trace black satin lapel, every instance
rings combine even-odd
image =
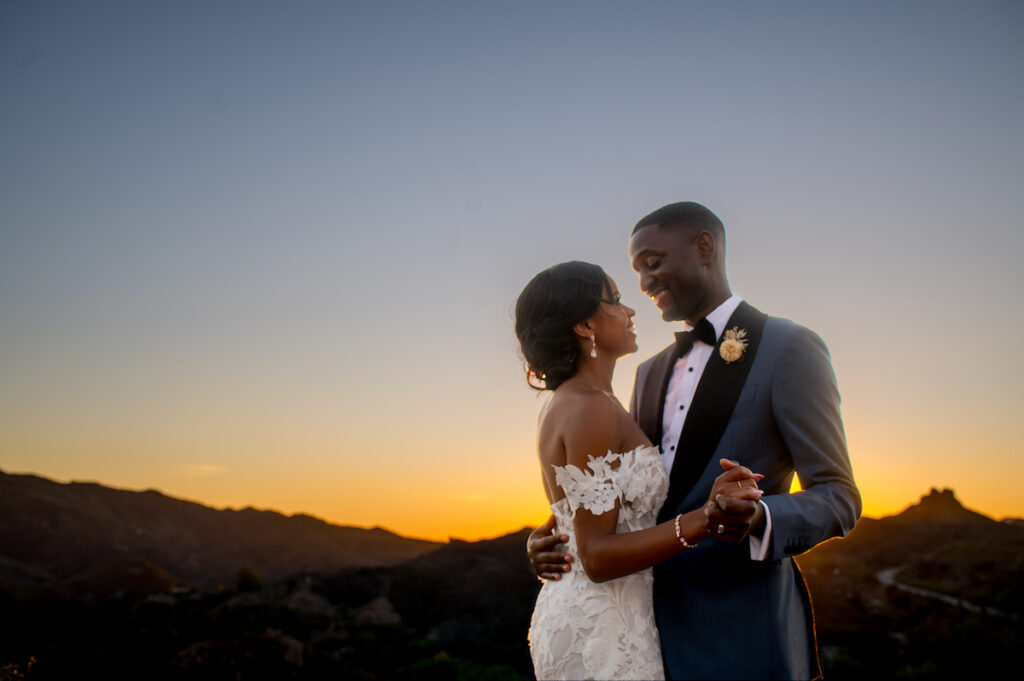
[[[659,446],[662,438],[662,427],[666,388],[670,379],[675,361],[675,345],[670,345],[654,358],[644,384],[638,422],[642,430],[655,446]]]
[[[670,516],[697,482],[715,451],[731,416],[755,357],[767,316],[743,301],[731,317],[725,329],[737,327],[746,331],[747,348],[741,361],[728,364],[722,358],[716,346],[699,382],[676,449],[677,455],[671,471],[669,496],[662,508],[662,514]]]

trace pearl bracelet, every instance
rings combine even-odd
[[[675,533],[677,538],[685,549],[695,548],[697,544],[692,544],[688,543],[686,539],[682,535],[680,527],[680,522],[681,514],[676,516],[674,523]]]

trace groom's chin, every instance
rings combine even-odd
[[[674,322],[683,320],[684,318],[678,311],[671,307],[661,311],[661,317],[663,321],[668,322]]]

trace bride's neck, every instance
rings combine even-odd
[[[612,377],[614,369],[614,360],[610,362],[598,360],[588,360],[581,362],[577,370],[577,376],[589,384],[598,389],[608,393],[612,393]]]

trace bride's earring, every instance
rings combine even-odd
[[[592,348],[589,354],[590,357],[595,359],[597,358],[596,343],[595,335],[592,334],[590,337],[592,344]]]

